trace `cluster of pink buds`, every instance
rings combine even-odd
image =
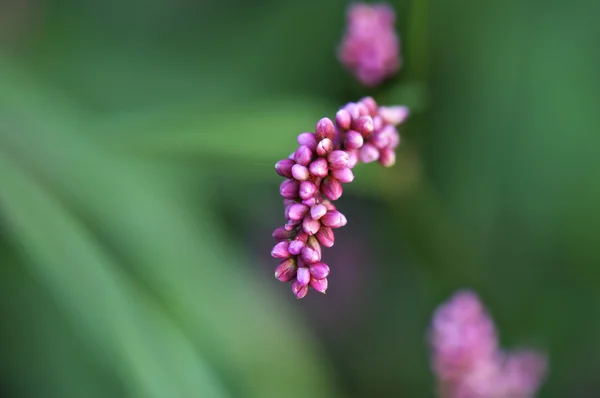
[[[382,107],[368,96],[357,103],[349,103],[337,112],[335,122],[328,118],[319,119],[314,132],[305,132],[298,135],[299,148],[286,159],[277,162],[275,167],[278,174],[286,178],[279,188],[284,200],[286,224],[274,231],[273,236],[278,242],[272,250],[272,256],[282,260],[275,270],[275,277],[283,282],[292,282],[292,290],[299,299],[307,294],[309,286],[324,294],[328,286],[329,266],[321,261],[323,247],[334,246],[334,230],[347,224],[346,217],[331,203],[341,197],[343,189],[342,185],[352,182],[354,178],[352,170],[359,161],[366,163],[377,161],[387,168],[395,163],[395,148],[399,145],[400,137],[396,127],[408,117],[408,109],[402,106]]]
[[[338,51],[340,62],[348,68],[363,85],[372,87],[377,85],[398,71],[401,62],[399,52],[400,42],[395,30],[395,14],[393,9],[385,4],[377,4],[371,5],[363,3],[350,5],[347,15],[347,30]]]
[[[547,366],[545,356],[533,350],[519,350],[506,353],[499,348],[497,336],[493,322],[475,293],[468,291],[459,291],[449,301],[439,307],[435,312],[429,336],[432,349],[432,365],[438,380],[439,394],[440,398],[532,398],[543,380]]]

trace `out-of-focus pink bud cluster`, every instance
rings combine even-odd
[[[481,303],[477,295],[470,291],[459,291],[452,296],[449,301],[440,306],[435,312],[430,331],[429,338],[432,349],[432,366],[438,380],[438,390],[440,398],[532,398],[539,387],[546,373],[547,361],[545,356],[533,350],[518,350],[506,352],[499,348],[496,331],[492,320]]]
[[[408,117],[408,108],[401,106],[381,107],[369,96],[356,103],[349,103],[337,112],[335,122],[328,118],[323,118],[316,124],[315,132],[302,132],[297,139],[299,146],[295,152],[275,165],[276,172],[286,178],[281,184],[280,192],[284,199],[285,215],[288,223],[274,231],[273,236],[278,242],[272,250],[272,256],[282,260],[275,271],[275,277],[283,282],[292,282],[292,291],[300,299],[307,294],[309,286],[322,293],[326,291],[328,284],[329,267],[321,261],[322,247],[332,247],[335,240],[333,230],[347,224],[346,217],[331,203],[341,197],[344,184],[352,182],[354,178],[352,170],[359,161],[366,163],[377,161],[387,168],[395,163],[395,149],[401,140],[396,127]]]
[[[347,13],[347,30],[338,51],[338,56],[341,63],[354,74],[359,81],[366,86],[376,86],[399,70],[401,63],[399,51],[400,42],[395,30],[395,12],[388,4],[372,4],[358,3],[350,6]]]

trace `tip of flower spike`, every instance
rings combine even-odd
[[[335,133],[335,127],[331,119],[325,117],[320,120],[316,125],[316,130],[315,134],[317,139],[321,140],[326,139],[333,140]]]

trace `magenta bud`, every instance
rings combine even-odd
[[[308,207],[302,204],[297,203],[290,205],[287,212],[287,216],[289,219],[299,221],[297,220],[302,220],[304,216],[308,213],[309,209]]]
[[[293,231],[301,222],[302,221],[292,220],[288,220],[285,225],[284,228],[288,231]]]
[[[369,142],[377,148],[382,149],[386,147],[390,144],[390,139],[395,129],[392,125],[388,125],[380,131],[374,134],[373,135]]]
[[[394,129],[393,133],[389,135],[389,148],[393,149],[397,148],[400,143],[400,136],[397,130]]]
[[[296,277],[297,270],[297,266],[294,258],[290,258],[283,261],[276,267],[275,272],[275,277],[282,282],[288,282]]]
[[[318,252],[319,256],[320,257],[322,253],[321,245],[319,243],[316,237],[313,235],[314,236],[309,236],[309,237],[306,243],[306,246]]]
[[[287,230],[283,227],[278,227],[280,228],[275,229],[272,235],[275,239],[280,241],[283,240],[289,239],[293,236],[293,232]]]
[[[303,231],[299,231],[297,235],[296,236],[295,240],[298,240],[304,242],[302,243],[306,243],[309,237],[309,235]]]
[[[380,164],[385,167],[390,167],[394,165],[396,161],[396,155],[394,150],[390,148],[384,148],[380,153],[379,159],[378,159]]]
[[[347,221],[344,215],[338,211],[330,211],[319,220],[326,226],[332,228],[339,228],[346,225]]]
[[[336,200],[340,198],[342,194],[343,190],[342,185],[338,180],[331,176],[329,176],[322,181],[321,188],[322,193],[330,200]]]
[[[346,130],[350,128],[352,119],[350,113],[345,109],[340,109],[336,114],[335,120],[338,127],[342,129]]]
[[[314,278],[318,279],[322,279],[327,277],[330,273],[330,269],[327,264],[321,262],[317,262],[317,263],[312,264],[309,266],[310,272]]]
[[[303,219],[302,226],[303,230],[309,235],[313,235],[317,233],[321,225],[321,224],[318,220],[314,220],[309,216],[308,215]]]
[[[284,159],[276,163],[275,168],[277,173],[281,176],[289,178],[293,178],[292,177],[291,169],[295,163],[292,159]]]
[[[333,203],[330,202],[332,201],[327,200],[323,200],[322,203],[327,209],[328,211],[332,211],[337,210],[337,209]]]
[[[344,143],[346,148],[349,149],[357,149],[363,146],[364,142],[364,139],[362,135],[358,131],[350,130],[349,130],[346,135]]]
[[[302,145],[296,150],[294,158],[296,162],[297,163],[304,166],[308,166],[312,159],[312,152],[311,150],[308,146]]]
[[[298,299],[305,297],[308,291],[308,286],[306,285],[302,285],[297,281],[299,280],[295,280],[292,284],[292,290]]]
[[[377,113],[377,104],[375,100],[371,97],[365,97],[360,100],[360,102],[367,108],[369,116],[375,116]]]
[[[349,156],[349,158],[347,166],[348,167],[351,169],[355,167],[358,162],[359,158],[359,150],[349,150],[351,151],[347,151]]]
[[[298,196],[299,192],[300,185],[297,181],[289,179],[286,179],[281,183],[280,188],[280,194],[285,198],[290,199],[294,199]]]
[[[282,241],[278,243],[277,243],[272,250],[271,255],[272,257],[277,258],[287,258],[291,256],[291,255],[288,249],[289,243],[288,241]]]
[[[301,253],[302,250],[305,246],[305,242],[303,242],[299,240],[294,240],[289,243],[288,248],[289,253],[293,255],[297,255]]]
[[[357,119],[353,120],[351,125],[352,129],[357,131],[365,137],[368,137],[374,130],[374,124],[372,118],[369,116],[362,116]]]
[[[328,164],[326,159],[321,157],[319,157],[311,163],[310,162],[309,168],[310,174],[314,175],[318,177],[326,177],[328,174]]]
[[[315,250],[307,246],[305,246],[302,250],[301,254],[303,261],[307,264],[312,264],[316,263],[321,260],[321,255]]]
[[[296,279],[300,285],[305,286],[309,284],[311,276],[310,271],[308,267],[298,267],[297,272]]]
[[[304,200],[309,199],[314,195],[317,190],[317,187],[313,182],[309,181],[303,181],[300,183],[299,190],[299,196]]]
[[[385,123],[389,124],[396,125],[400,124],[405,121],[409,114],[409,109],[404,106],[391,106],[387,107],[383,106],[378,108],[379,116],[381,116]]]
[[[317,137],[312,133],[308,132],[304,132],[300,134],[299,134],[297,138],[298,144],[306,146],[310,149],[314,151],[316,149],[317,145]]]
[[[320,119],[316,126],[316,139],[322,140],[326,138],[330,140],[334,139],[335,131],[335,127],[331,119],[325,117],[325,118]]]
[[[295,164],[292,168],[292,172],[293,178],[294,178],[299,181],[303,181],[308,179],[310,175],[309,171],[307,167],[299,164]]]
[[[368,116],[369,114],[369,110],[367,106],[363,103],[360,101],[356,103],[355,104],[356,108],[358,112],[359,117]]]
[[[377,116],[373,116],[373,129],[374,131],[378,131],[381,130],[384,125],[383,119],[380,116],[376,115]]]
[[[314,206],[317,202],[316,198],[314,196],[307,199],[304,199],[301,203],[307,206],[310,207]]]
[[[327,213],[327,209],[325,205],[321,204],[315,204],[315,205],[311,207],[310,212],[311,217],[315,220],[317,220]]]
[[[316,235],[315,235],[320,244],[326,247],[332,247],[334,244],[335,237],[334,236],[333,230],[330,228],[325,226],[321,226],[319,230]]]
[[[325,294],[326,291],[328,287],[328,280],[325,278],[321,279],[311,278],[310,282],[310,286],[315,290],[321,293]]]
[[[332,152],[327,156],[327,160],[329,163],[329,167],[332,169],[341,169],[346,167],[348,163],[349,158],[349,154],[345,151],[341,150],[336,150]]]
[[[371,144],[367,143],[360,149],[359,156],[361,161],[365,163],[370,163],[376,161],[379,157],[379,151],[376,147]]]
[[[332,170],[332,176],[342,183],[349,183],[353,181],[354,177],[353,173],[350,168],[346,167],[346,168],[336,170]]]
[[[360,112],[356,103],[350,102],[345,105],[343,109],[344,109],[350,114],[351,118],[352,119],[356,119],[361,116],[360,113]]]
[[[318,143],[316,151],[318,156],[324,156],[331,152],[333,149],[333,143],[329,138],[325,138]]]

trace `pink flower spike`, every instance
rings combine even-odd
[[[332,151],[334,146],[332,141],[328,138],[325,138],[318,143],[316,151],[318,156],[325,156]]]
[[[368,144],[363,145],[359,152],[359,156],[360,160],[364,163],[370,163],[375,161],[379,158],[380,154],[378,149],[374,146],[372,144],[366,143]]]
[[[336,170],[332,170],[332,174],[334,178],[335,178],[342,183],[349,183],[353,181],[354,179],[354,175],[350,168],[346,167],[346,168]]]
[[[327,277],[330,273],[330,269],[327,264],[320,262],[318,262],[313,264],[309,265],[310,272],[314,278],[318,279],[322,279]]]
[[[379,115],[381,116],[385,123],[390,124],[395,126],[401,124],[406,120],[409,115],[409,111],[408,107],[404,106],[380,106],[379,109]]]
[[[327,176],[329,171],[328,166],[327,160],[325,158],[319,157],[310,164],[309,167],[310,174],[311,174],[318,177],[325,177]]]
[[[299,144],[307,147],[313,151],[316,149],[318,141],[316,136],[312,133],[308,132],[305,132],[298,135],[297,140]]]
[[[319,279],[311,278],[310,282],[310,286],[315,290],[321,293],[325,294],[326,291],[328,287],[328,281],[325,277],[324,279]]]
[[[288,258],[292,255],[291,254],[288,249],[289,245],[289,241],[281,241],[276,244],[272,250],[271,255],[272,257],[277,258]]]
[[[300,285],[305,286],[309,284],[310,280],[310,272],[308,267],[298,267],[297,272],[296,279]]]
[[[281,176],[288,178],[292,178],[292,175],[291,170],[293,166],[296,163],[291,159],[284,159],[276,163],[275,168],[276,168],[276,172]]]
[[[297,267],[294,258],[290,258],[283,261],[276,267],[274,275],[279,280],[283,282],[288,282],[292,280],[296,277]]]
[[[336,150],[332,152],[327,156],[327,160],[329,163],[329,167],[332,169],[340,169],[345,168],[348,164],[349,159],[349,155],[346,151],[340,150]]]
[[[301,299],[305,297],[308,291],[308,287],[307,285],[303,285],[298,282],[298,280],[294,280],[292,284],[292,290],[298,299]]]
[[[336,179],[330,176],[322,180],[321,189],[322,193],[330,200],[337,200],[341,196],[343,191],[342,184]]]
[[[317,204],[313,206],[312,206],[310,210],[311,217],[315,220],[317,220],[327,213],[327,209],[325,205],[321,204]]]
[[[331,228],[325,226],[321,226],[321,227],[315,236],[318,240],[321,245],[327,247],[332,247],[334,244],[335,239],[333,231]]]
[[[314,220],[309,216],[308,215],[304,217],[302,224],[302,226],[303,230],[309,235],[313,235],[317,233],[321,225],[320,221],[316,220]]]
[[[346,130],[350,128],[352,119],[350,114],[347,110],[343,109],[340,109],[336,114],[335,120],[339,128]]]
[[[345,226],[347,222],[346,218],[343,214],[338,211],[331,211],[322,217],[320,221],[326,226],[334,229],[339,228]]]
[[[331,119],[325,117],[319,120],[316,125],[316,139],[322,140],[326,138],[330,140],[334,139],[335,131],[335,127]]]
[[[309,147],[305,146],[306,145],[301,145],[296,151],[294,157],[295,161],[299,164],[303,165],[304,166],[308,166],[312,159],[312,152]]]

